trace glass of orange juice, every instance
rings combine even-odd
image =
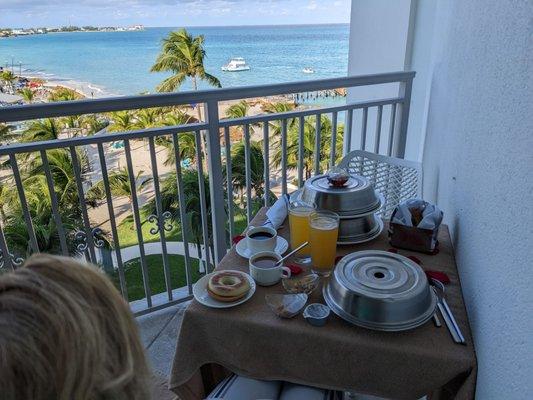
[[[309,216],[309,224],[310,228],[309,237],[309,245],[311,257],[312,271],[322,276],[329,276],[335,265],[337,243],[339,222],[339,217],[336,213],[328,211],[314,211]]]
[[[290,238],[290,243],[291,249],[295,249],[304,243],[309,241],[309,215],[316,210],[315,204],[303,202],[303,201],[298,200],[296,201],[292,201],[289,205],[289,216]],[[296,257],[296,262],[303,264],[309,263],[311,260],[309,252],[309,246],[306,246],[294,254]]]

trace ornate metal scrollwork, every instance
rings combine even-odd
[[[9,253],[10,260],[13,267],[18,267],[22,265],[24,261],[23,257],[18,257],[11,253]],[[0,250],[0,269],[5,267],[5,262],[4,255],[2,250]]]
[[[100,228],[95,228],[91,231],[93,239],[93,240],[95,247],[100,248],[104,247],[106,243],[106,241],[104,238],[103,230]]]
[[[75,241],[80,243],[76,244],[76,249],[81,252],[82,252],[86,251],[88,247],[87,240],[87,236],[86,232],[82,231],[77,231],[75,234]]]
[[[91,230],[91,235],[93,239],[94,246],[97,248],[103,248],[107,241],[103,238],[103,230],[100,228],[95,228]],[[84,231],[78,231],[75,235],[76,242],[79,242],[76,247],[77,251],[83,252],[87,250],[88,248],[87,233]]]
[[[155,235],[159,233],[162,229],[167,232],[172,230],[173,226],[170,222],[172,219],[172,215],[170,211],[165,211],[160,218],[156,215],[153,214],[148,217],[148,221],[153,224],[155,223],[157,225],[149,230],[150,234]]]

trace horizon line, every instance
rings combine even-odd
[[[307,23],[292,23],[270,24],[251,24],[229,25],[183,25],[167,26],[145,25],[140,23],[136,23],[123,25],[88,25],[84,24],[80,25],[67,25],[45,26],[35,26],[23,27],[19,26],[15,27],[4,26],[0,26],[0,29],[32,29],[47,28],[56,29],[64,27],[74,26],[76,27],[91,26],[96,28],[115,27],[126,27],[138,25],[141,25],[145,28],[214,28],[229,27],[227,28],[238,27],[264,27],[287,26],[305,26],[328,25],[348,25],[351,23],[349,22],[329,22]]]

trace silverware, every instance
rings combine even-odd
[[[276,265],[280,264],[281,263],[288,258],[309,244],[309,242],[304,242],[303,244],[299,246],[295,249],[290,252],[279,260],[277,261]]]
[[[438,301],[437,306],[449,330],[452,337],[456,343],[462,344],[466,344],[464,337],[454,317],[452,312],[447,303],[445,297],[445,288],[443,283],[437,280],[432,278],[430,283],[439,290],[441,294],[438,294]]]
[[[433,319],[435,326],[440,328],[442,326],[441,322],[436,313],[433,315]]]

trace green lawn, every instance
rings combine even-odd
[[[125,275],[129,301],[139,300],[145,297],[142,275],[140,259],[136,258],[125,263]],[[151,292],[155,294],[167,291],[166,290],[162,255],[147,255],[146,259],[148,270]],[[169,255],[170,272],[172,285],[173,289],[186,286],[185,264],[184,256],[178,255]],[[121,248],[132,246],[138,244],[137,236],[136,232],[133,228],[133,219],[131,215],[121,222],[117,229],[120,240],[120,244]],[[152,235],[149,230],[155,225],[148,222],[146,213],[141,210],[140,217],[143,222],[142,227],[143,239],[145,243],[156,242],[160,240],[160,234]],[[182,241],[181,230],[181,225],[175,221],[171,221],[172,227],[171,231],[165,232],[165,237],[167,241]],[[235,213],[235,233],[241,233],[247,227],[246,214],[236,208]],[[191,258],[190,268],[193,283],[197,281],[201,275],[198,271],[198,259]],[[118,289],[119,285],[118,271],[110,275]]]
[[[125,275],[129,301],[139,300],[145,297],[140,259],[136,258],[125,263]],[[146,257],[150,286],[153,295],[166,291],[163,263],[162,255],[147,255]],[[187,285],[186,278],[184,256],[178,255],[169,255],[168,258],[170,267],[171,285],[173,289],[183,287]],[[198,259],[191,258],[190,268],[191,270],[192,283],[197,281],[201,275],[198,271]],[[118,271],[110,276],[117,288],[120,288],[119,282]]]
[[[133,227],[133,217],[131,213],[120,223],[117,229],[121,248],[127,247],[138,244],[137,231]],[[143,239],[145,243],[156,242],[160,241],[160,233],[154,235],[150,233],[150,229],[154,228],[155,224],[148,221],[148,215],[144,210],[140,210],[140,215]],[[171,231],[165,231],[165,237],[167,241],[182,241],[181,232],[181,226],[180,221],[171,220],[169,222],[172,227]]]
[[[133,216],[130,215],[121,222],[117,228],[121,248],[132,246],[138,244],[137,233],[135,229],[133,229]],[[144,243],[156,242],[160,241],[160,237],[159,233],[155,235],[150,233],[150,229],[155,228],[155,223],[151,223],[147,220],[148,216],[144,210],[140,210],[140,218],[142,222],[142,231]],[[167,241],[182,241],[180,221],[172,220],[168,222],[172,225],[171,231],[165,231],[165,237]],[[235,220],[235,232],[239,234],[244,231],[247,225],[246,218],[246,213],[236,207],[234,212]]]

